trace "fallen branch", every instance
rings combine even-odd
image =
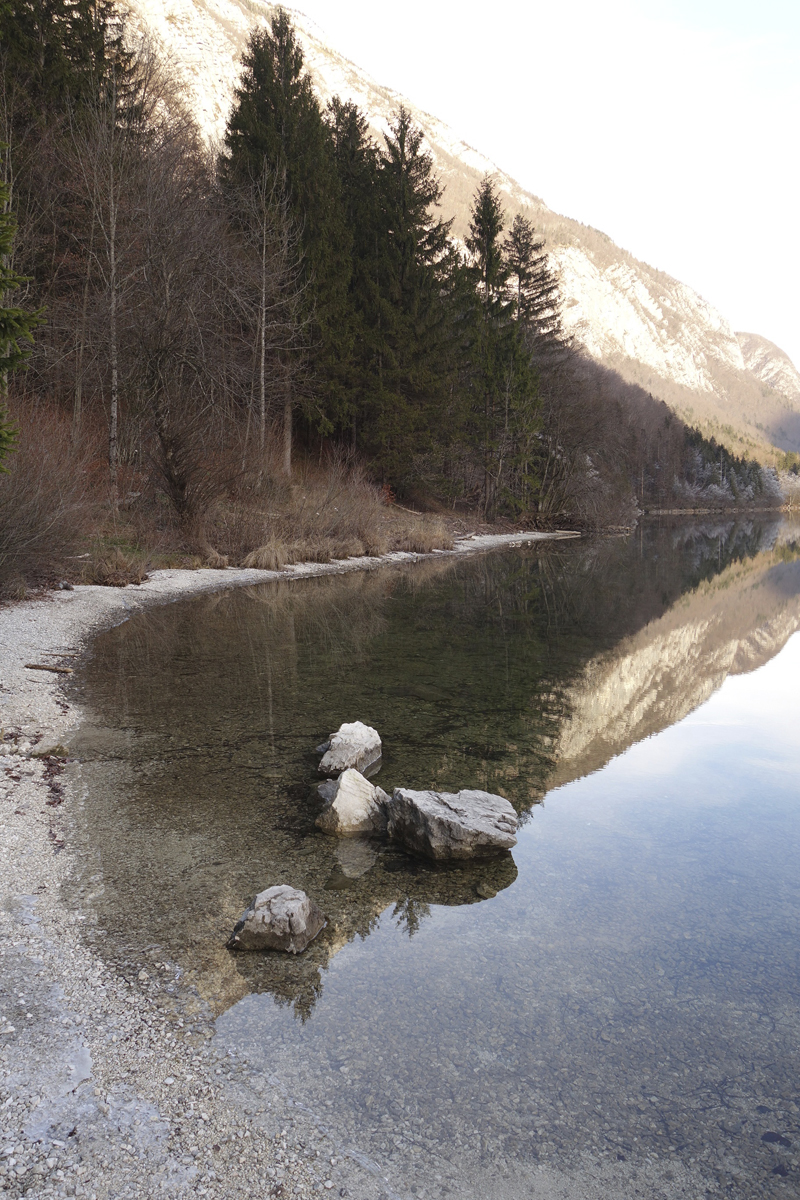
[[[65,674],[69,674],[73,673],[73,668],[54,665],[36,664],[24,664],[26,668]]]

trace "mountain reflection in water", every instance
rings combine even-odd
[[[250,992],[269,992],[305,1019],[313,1011],[331,957],[356,937],[366,939],[386,911],[412,937],[432,907],[476,904],[510,887],[518,874],[512,857],[448,868],[419,862],[375,840],[334,840],[319,833],[315,745],[343,720],[361,719],[378,727],[384,740],[382,787],[485,788],[509,796],[524,823],[550,788],[595,770],[628,746],[681,718],[708,697],[730,672],[747,671],[772,657],[800,625],[800,565],[794,531],[786,525],[724,522],[715,525],[650,525],[625,538],[548,545],[506,553],[219,593],[140,614],[97,639],[78,686],[90,714],[75,744],[88,797],[81,821],[82,869],[71,885],[74,902],[89,905],[108,956],[135,961],[146,947],[177,962],[217,1013]],[[224,949],[225,937],[255,891],[281,881],[308,891],[324,909],[329,925],[303,957],[232,955]]]

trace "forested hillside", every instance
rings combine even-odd
[[[127,37],[121,13],[110,0],[8,0],[0,6],[3,171],[1,358],[8,409],[0,442],[0,576],[24,575],[46,544],[75,552],[86,535],[116,547],[105,576],[126,556],[121,543],[180,547],[207,560],[275,562],[290,555],[378,552],[387,545],[380,511],[394,496],[411,506],[546,524],[569,521],[591,526],[629,524],[639,507],[775,501],[770,477],[689,429],[660,402],[579,353],[563,330],[559,284],[541,235],[522,214],[508,222],[492,177],[483,178],[473,198],[466,245],[455,241],[440,211],[441,187],[419,130],[401,105],[380,144],[355,104],[335,97],[322,109],[305,68],[300,43],[285,11],[250,37],[221,152],[212,157],[170,74],[147,43]]]

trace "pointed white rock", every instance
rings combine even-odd
[[[317,819],[316,825],[325,832],[337,835],[348,835],[384,831],[386,827],[386,805],[389,799],[385,792],[373,785],[355,769],[350,768],[344,771],[335,782],[327,782],[320,785],[318,790],[325,800],[329,800],[328,806]]]
[[[318,768],[321,773],[331,775],[338,774],[349,768],[362,772],[367,768],[380,760],[382,751],[381,740],[375,729],[359,721],[342,724],[337,732],[331,734],[328,747],[321,760]]]

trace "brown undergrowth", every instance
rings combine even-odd
[[[372,483],[361,466],[337,454],[296,458],[291,479],[284,475],[277,455],[260,454],[256,462],[245,455],[227,475],[218,470],[220,484],[204,509],[181,521],[155,470],[129,463],[120,465],[116,500],[111,495],[103,452],[103,430],[83,431],[80,442],[72,436],[68,419],[36,406],[16,410],[22,435],[19,449],[8,458],[9,473],[0,476],[0,599],[22,598],[27,589],[66,581],[118,586],[141,582],[155,569],[243,566],[274,570],[298,562],[327,562],[359,556],[376,557],[398,549],[420,553],[453,547],[453,537],[443,517],[434,513],[413,513],[395,505],[389,492]]]

